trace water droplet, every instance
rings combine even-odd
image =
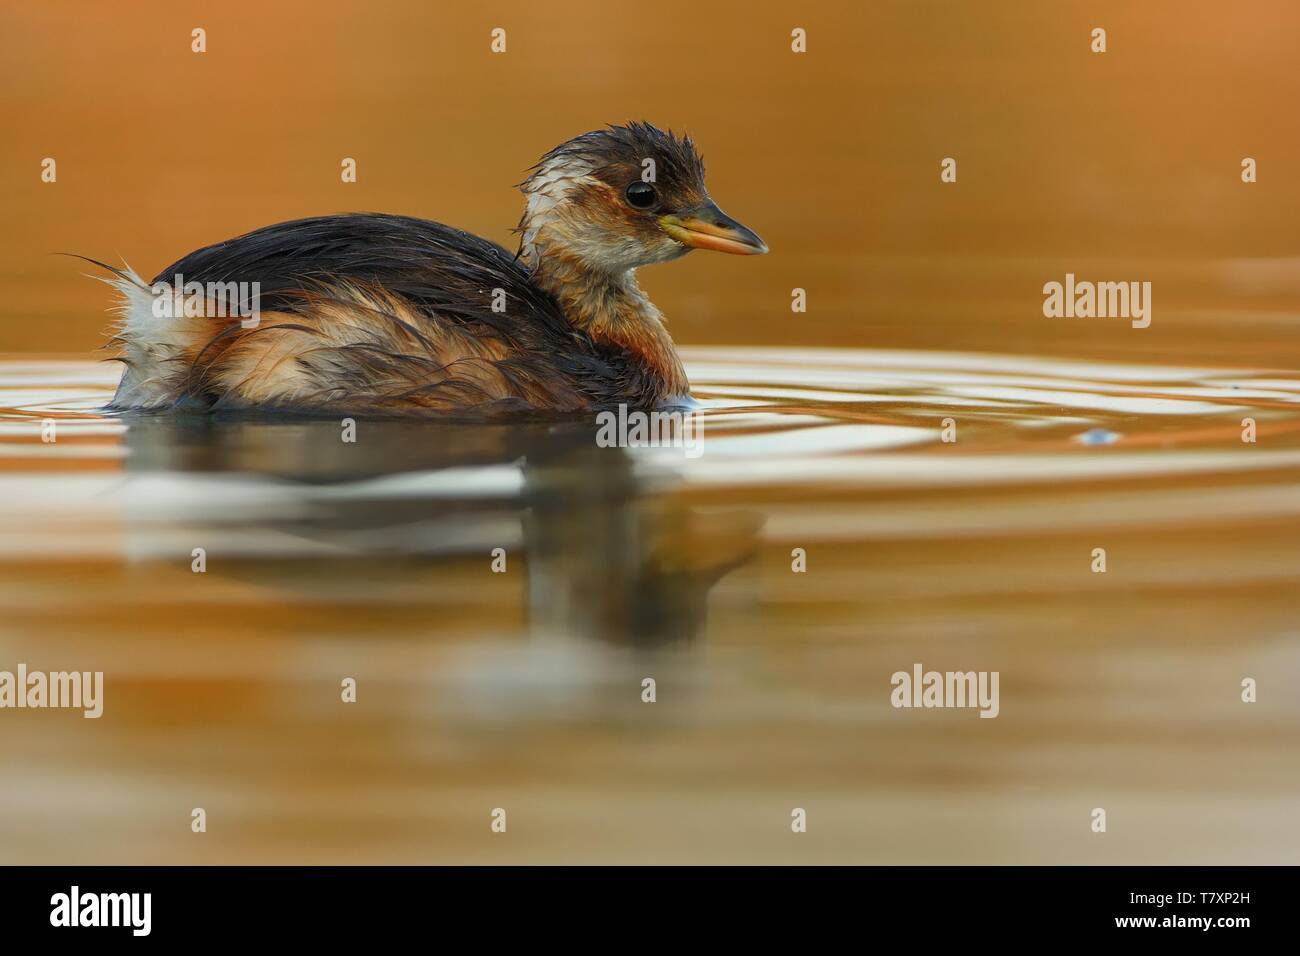
[[[1115,443],[1123,436],[1119,433],[1102,428],[1094,428],[1075,436],[1075,440],[1088,445],[1103,445]]]

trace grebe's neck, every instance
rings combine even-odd
[[[660,382],[659,399],[681,398],[689,394],[689,382],[661,313],[638,286],[633,269],[610,271],[594,269],[581,259],[548,249],[544,255],[530,242],[520,250],[520,259],[532,272],[534,282],[557,300],[570,323],[599,344],[615,347],[627,353]]]

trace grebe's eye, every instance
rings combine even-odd
[[[657,200],[657,194],[653,185],[637,179],[627,187],[625,195],[629,204],[636,208],[645,209],[654,205]]]

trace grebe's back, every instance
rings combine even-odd
[[[394,413],[438,412],[483,415],[506,412],[569,413],[622,404],[646,408],[685,401],[690,388],[662,318],[635,282],[636,267],[677,257],[698,246],[745,254],[767,251],[756,235],[724,215],[704,193],[702,164],[691,143],[642,123],[583,135],[548,153],[521,187],[528,198],[518,254],[460,230],[422,219],[374,213],[326,216],[280,223],[195,251],[166,268],[148,285],[131,272],[118,273],[122,317],[116,337],[126,369],[113,404],[121,409],[187,405]],[[644,157],[654,160],[657,182],[643,180]]]

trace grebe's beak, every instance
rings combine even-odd
[[[690,247],[743,255],[765,254],[769,249],[758,235],[745,226],[724,214],[711,200],[699,206],[681,213],[660,216],[658,221],[662,229],[674,240]]]

